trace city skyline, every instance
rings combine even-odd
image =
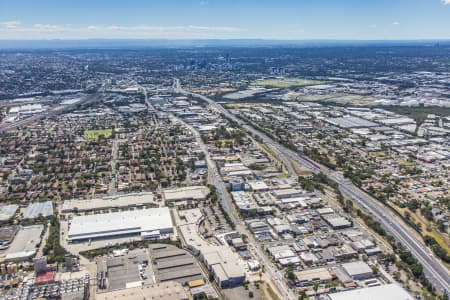
[[[22,0],[17,1],[5,0],[0,2],[0,40],[92,39],[254,39],[295,40],[326,39],[347,40],[400,40],[429,39],[450,39],[450,0],[425,0],[359,1],[353,0],[339,1],[324,0],[316,1],[222,1],[218,0],[160,1],[132,1],[123,3],[100,1],[91,2],[83,0],[74,2],[49,0],[37,2]]]

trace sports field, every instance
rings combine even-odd
[[[97,141],[99,137],[100,136],[104,136],[105,138],[109,138],[112,134],[112,130],[110,129],[105,129],[101,130],[85,130],[84,133],[84,138],[90,141]]]

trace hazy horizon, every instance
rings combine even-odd
[[[231,1],[211,0],[197,0],[149,1],[139,0],[123,2],[114,2],[102,0],[94,1],[83,0],[73,1],[44,0],[40,1],[20,0],[1,0],[0,5],[0,40],[50,40],[54,39],[73,40],[96,39],[254,39],[277,40],[439,40],[450,39],[450,0],[383,0],[371,1],[349,0],[342,1],[328,0],[305,1],[283,0],[277,1],[261,0]]]
[[[109,49],[113,48],[122,49],[157,48],[178,48],[224,47],[301,47],[307,48],[310,47],[347,47],[382,46],[434,46],[439,45],[446,46],[450,45],[450,39],[444,40],[438,40],[434,39],[426,40],[334,40],[317,39],[301,40],[280,40],[258,39],[72,39],[54,39],[50,40],[0,40],[0,50],[15,49],[79,49],[88,48]]]

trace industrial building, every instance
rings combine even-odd
[[[312,285],[313,282],[317,282],[322,283],[327,282],[332,280],[336,277],[334,273],[330,269],[326,268],[318,268],[314,269],[309,269],[301,271],[294,272],[296,279],[296,285],[299,286],[305,286]],[[364,299],[366,298],[362,298],[360,299]]]
[[[323,218],[327,223],[330,226],[335,230],[343,229],[352,227],[352,223],[347,219],[344,217],[332,215],[326,215],[328,216],[323,216]]]
[[[256,192],[265,192],[269,191],[269,187],[267,185],[264,181],[249,181],[248,184],[251,191]]]
[[[414,298],[405,290],[397,284],[388,284],[374,287],[357,289],[336,293],[327,295],[329,300],[359,300],[363,299],[378,300],[413,300]]]
[[[277,198],[275,199],[281,199],[298,197],[302,196],[303,192],[303,191],[298,189],[292,188],[285,188],[287,189],[282,189],[272,190],[272,194]]]
[[[176,282],[165,282],[164,284],[152,285],[148,285],[136,287],[131,287],[126,289],[122,289],[103,293],[99,293],[96,295],[96,299],[101,300],[116,300],[120,299],[123,300],[146,299],[171,300],[187,300],[190,298],[182,286],[182,285]]]
[[[238,262],[239,256],[229,248],[225,246],[219,246],[217,247],[210,247],[201,252],[201,256],[207,268],[213,272],[215,281],[217,282],[220,287],[229,287],[236,286],[242,283],[245,279],[245,274],[241,266]]]
[[[330,118],[326,120],[328,122],[333,125],[338,126],[342,128],[348,129],[353,128],[363,128],[374,127],[378,126],[378,124],[361,118],[350,116],[346,116],[344,117],[334,118]]]
[[[13,217],[19,207],[19,205],[13,204],[9,205],[4,205],[0,207],[0,221],[6,221]]]
[[[102,214],[80,216],[74,217],[69,226],[68,239],[69,242],[76,242],[85,240],[96,239],[114,238],[126,236],[139,235],[144,239],[160,238],[161,236],[173,233],[173,225],[170,213],[169,208],[165,207],[155,208]]]
[[[274,261],[279,262],[284,259],[293,258],[298,258],[288,245],[283,245],[281,246],[277,246],[269,247],[265,250],[270,254]]]
[[[11,115],[28,115],[41,113],[46,111],[47,107],[46,106],[42,106],[42,104],[27,104],[25,105],[19,106],[15,106],[10,108],[9,113]]]
[[[128,253],[128,249],[121,249],[112,256],[104,256],[98,257],[96,261],[97,265],[97,288],[103,292],[126,289],[137,286],[141,287],[147,284],[154,283],[150,276],[151,274],[148,267],[149,263],[149,257],[146,250],[138,249],[132,250]]]
[[[131,114],[143,112],[147,110],[147,106],[143,104],[135,103],[131,103],[131,104],[124,106],[120,106],[118,107],[118,111],[125,114]]]
[[[135,193],[123,195],[113,196],[109,196],[101,198],[87,199],[81,199],[67,200],[63,202],[61,211],[64,213],[76,213],[81,212],[94,211],[132,207],[149,206],[156,207],[160,205],[155,201],[153,193],[149,192],[143,192],[141,193]]]
[[[179,227],[181,235],[190,251],[199,256],[214,276],[215,281],[222,287],[229,287],[241,284],[245,279],[245,272],[243,271],[243,267],[240,263],[239,255],[231,250],[227,245],[214,245],[209,243],[200,236],[198,232],[198,225],[203,217],[201,211],[198,209],[179,211],[180,219]]]
[[[197,280],[203,280],[202,271],[194,257],[190,253],[183,249],[177,248],[176,246],[165,244],[153,244],[149,246],[150,257],[152,262],[152,266],[157,282],[160,283],[170,281],[176,281],[183,285],[187,285]]]
[[[247,193],[243,191],[234,191],[236,192],[231,192],[232,197],[240,213],[246,214],[253,210],[255,213],[258,207],[252,200],[251,194]]]
[[[343,264],[342,268],[352,279],[357,280],[362,280],[374,277],[374,275],[373,271],[370,266],[368,266],[365,262],[361,261],[354,261],[356,262],[351,262]]]
[[[23,214],[24,219],[33,219],[37,218],[41,216],[45,218],[49,217],[53,215],[53,205],[51,201],[45,201],[47,202],[42,202],[30,203],[26,209],[25,210]]]

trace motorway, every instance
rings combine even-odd
[[[342,194],[356,202],[384,227],[386,231],[410,251],[418,261],[422,264],[424,273],[431,283],[440,291],[449,294],[450,292],[450,275],[448,270],[439,259],[432,255],[431,250],[424,245],[425,244],[409,232],[410,227],[397,217],[385,213],[390,209],[384,207],[375,199],[366,194],[352,183],[345,179],[340,173],[330,170],[306,157],[295,152],[283,146],[266,135],[235,116],[222,106],[211,99],[202,95],[189,92],[182,89],[178,78],[174,78],[173,90],[178,93],[189,95],[199,98],[207,102],[218,111],[244,128],[255,136],[259,136],[263,141],[267,145],[281,158],[288,168],[289,173],[293,174],[293,169],[289,160],[290,159],[303,165],[315,173],[323,172],[330,179],[337,183]]]

